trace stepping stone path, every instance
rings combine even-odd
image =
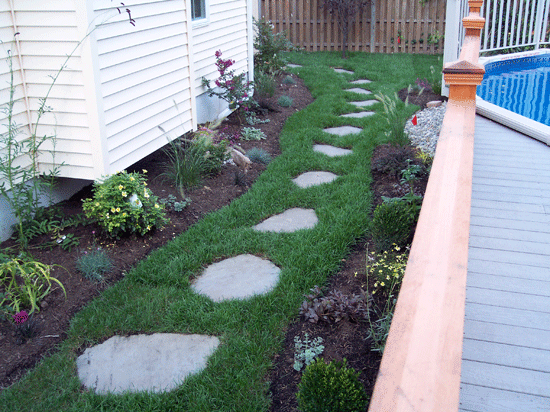
[[[341,136],[343,136],[351,134],[359,134],[362,130],[363,129],[357,127],[351,126],[342,126],[338,127],[328,128],[324,129],[324,131],[330,134]]]
[[[368,90],[361,88],[352,88],[350,89],[345,89],[345,91],[350,92],[352,92],[358,94],[368,95],[372,94],[372,92]]]
[[[191,288],[198,293],[206,295],[216,302],[231,299],[245,299],[255,295],[267,293],[275,287],[279,279],[280,269],[269,261],[250,254],[244,254],[215,263],[206,268],[202,275],[195,281]]]
[[[83,385],[99,394],[146,391],[159,392],[169,391],[175,388],[188,376],[198,372],[206,367],[207,358],[216,348],[219,344],[218,338],[204,335],[162,334],[158,333],[152,335],[114,336],[101,344],[85,350],[83,354],[76,359],[78,375]]]
[[[313,186],[319,185],[325,183],[329,183],[336,179],[338,176],[334,174],[329,172],[320,171],[308,172],[302,174],[292,181],[302,188],[307,188]]]
[[[302,67],[301,65],[293,64],[287,64],[286,67],[291,68],[297,68]]]
[[[340,117],[355,118],[362,118],[369,117],[375,114],[375,112],[369,111],[364,111],[362,112],[345,114],[340,116]]]
[[[159,392],[170,391],[176,387],[188,376],[198,372],[206,367],[207,360],[220,343],[218,338],[204,335],[164,334],[157,333],[152,335],[114,336],[103,343],[87,349],[77,360],[77,373],[83,385],[99,394],[145,391]],[[218,302],[229,299],[245,299],[255,295],[268,293],[277,285],[281,270],[271,262],[249,254],[244,254],[209,265],[190,287],[198,293],[209,296],[213,301]],[[286,233],[313,228],[319,222],[314,209],[292,208],[278,215],[273,216],[253,227],[255,231],[265,232]],[[332,182],[339,176],[329,172],[314,171],[305,173],[292,180],[301,188]],[[354,153],[350,150],[329,145],[315,144],[313,150],[331,157],[343,156]],[[341,136],[360,133],[362,128],[348,126],[325,129],[325,132]],[[359,118],[372,116],[375,112],[363,111],[364,112],[344,114],[343,117]],[[350,102],[357,107],[367,107],[379,102],[375,100]],[[353,88],[345,91],[363,94],[372,94],[367,89]],[[367,84],[372,81],[365,79],[359,79],[350,83],[355,84]],[[355,72],[342,69],[334,69],[337,73],[352,74]],[[300,65],[288,64],[289,68],[301,67]]]
[[[254,230],[265,232],[288,233],[303,229],[311,229],[318,223],[318,219],[313,209],[292,208],[278,215],[272,216],[259,224],[254,226]]]
[[[352,71],[347,70],[339,68],[335,68],[334,70],[336,73],[345,74],[354,74],[354,72]]]
[[[317,152],[322,153],[330,157],[334,157],[348,155],[352,153],[352,150],[346,149],[341,148],[329,145],[316,144],[315,146],[314,144],[313,150]]]

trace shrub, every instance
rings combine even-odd
[[[401,198],[386,199],[386,200],[375,209],[372,224],[372,234],[377,250],[389,250],[394,243],[400,247],[405,247],[410,243],[419,214],[418,206],[415,201],[411,202]]]
[[[296,82],[292,76],[288,75],[284,77],[282,81],[283,84],[292,85],[296,84]]]
[[[134,233],[144,235],[157,227],[162,227],[167,221],[164,208],[158,201],[157,197],[152,194],[151,190],[147,188],[147,184],[143,175],[137,172],[129,173],[125,171],[113,175],[102,181],[95,182],[93,189],[94,194],[93,198],[84,200],[83,209],[87,217],[96,219],[99,225],[106,231],[109,236],[119,238],[121,234]]]
[[[303,341],[297,336],[294,337],[295,347],[294,363],[293,367],[296,371],[300,371],[303,367],[309,365],[319,355],[324,351],[324,347],[322,344],[323,339],[320,337],[315,338],[312,340],[310,339],[308,334],[305,332]]]
[[[101,281],[104,274],[109,273],[113,267],[112,261],[104,250],[100,248],[98,248],[89,252],[85,251],[84,254],[80,257],[76,263],[76,269],[88,279],[94,281]]]
[[[278,104],[283,107],[288,107],[292,106],[293,102],[293,99],[288,96],[284,96],[283,94],[278,100]]]
[[[352,412],[365,411],[368,399],[365,389],[358,379],[359,373],[352,368],[348,368],[346,359],[342,362],[332,361],[327,365],[323,359],[318,359],[305,368],[301,381],[298,386],[297,398],[300,411],[305,412],[330,412],[334,411],[345,412]]]
[[[295,49],[292,43],[285,38],[286,33],[282,32],[275,34],[273,32],[273,25],[263,18],[259,20],[254,20],[256,35],[254,41],[254,47],[257,51],[254,57],[254,64],[256,70],[272,75],[279,74],[287,63],[282,56],[282,52]]]
[[[58,283],[65,294],[65,289],[60,281],[50,275],[52,266],[47,265],[36,261],[13,258],[0,264],[0,292],[0,307],[3,311],[19,313],[24,308],[30,308],[29,316],[35,311],[39,311],[38,303],[51,292],[52,282]]]
[[[270,163],[272,159],[271,155],[266,151],[260,148],[251,148],[251,149],[247,151],[246,155],[252,162],[264,164],[266,165]]]
[[[264,132],[259,129],[251,127],[244,127],[241,132],[241,139],[248,141],[253,140],[261,140],[266,139],[266,136]]]
[[[274,76],[260,70],[255,73],[254,87],[255,91],[260,97],[264,96],[268,97],[272,97],[274,95],[276,88],[276,82]]]

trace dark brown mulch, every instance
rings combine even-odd
[[[12,323],[0,318],[0,389],[10,386],[43,357],[55,351],[58,344],[65,338],[70,320],[85,304],[123,277],[126,272],[153,250],[163,245],[195,223],[204,215],[220,208],[245,193],[258,176],[265,170],[265,166],[252,164],[244,183],[236,184],[237,167],[229,165],[224,167],[219,175],[205,179],[201,186],[185,194],[193,201],[182,213],[170,212],[170,224],[146,237],[132,236],[115,241],[101,235],[100,229],[95,224],[70,229],[65,233],[73,233],[81,243],[69,252],[57,247],[51,249],[32,249],[33,258],[44,263],[61,265],[64,269],[56,267],[53,273],[65,286],[68,295],[65,300],[60,290],[55,290],[42,302],[40,311],[34,318],[37,325],[37,335],[23,342],[16,334]],[[367,338],[367,323],[343,321],[334,324],[313,324],[297,318],[287,329],[283,348],[273,361],[273,368],[267,379],[271,381],[272,411],[296,411],[297,405],[295,395],[301,374],[293,369],[294,336],[302,336],[307,332],[311,337],[322,336],[325,348],[323,357],[328,360],[346,358],[350,366],[361,372],[360,378],[369,394],[372,390],[381,358],[378,352],[372,352]],[[270,118],[270,123],[255,125],[268,136],[265,140],[240,143],[245,150],[254,147],[262,148],[274,156],[280,154],[278,137],[286,119],[312,102],[312,96],[299,78],[296,85],[278,84],[276,94],[263,103],[273,109],[262,118]],[[344,261],[341,271],[330,279],[327,289],[347,294],[357,294],[367,289],[365,271],[368,239],[358,240],[351,253]],[[98,284],[89,281],[76,272],[75,262],[82,253],[98,246],[105,248],[117,268]],[[158,178],[166,158],[161,149],[134,165],[132,169],[148,171],[148,183],[153,193],[164,199],[170,194],[180,197],[170,183]],[[373,172],[376,205],[381,196],[401,196],[405,189],[400,185],[398,176]],[[81,213],[81,199],[91,196],[91,188],[87,187],[61,206],[65,215]],[[396,150],[389,146],[379,146],[373,155],[373,161]],[[277,105],[277,100],[282,94],[294,98],[292,107],[284,108]],[[235,132],[240,128],[238,121],[231,117],[223,124]],[[36,246],[50,240],[43,237],[32,242]],[[1,244],[3,249],[15,246],[12,240]],[[423,191],[425,181],[414,190]]]

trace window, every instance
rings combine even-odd
[[[192,20],[206,19],[206,0],[191,0],[191,10]]]

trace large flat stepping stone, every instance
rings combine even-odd
[[[256,295],[268,293],[275,287],[279,279],[280,269],[269,261],[250,254],[245,254],[226,259],[208,266],[192,285],[192,289],[201,294],[206,295],[216,302],[232,299],[245,299]]]
[[[296,64],[292,64],[290,63],[286,65],[286,67],[291,68],[298,68],[303,66]]]
[[[328,145],[317,144],[313,146],[313,150],[316,152],[322,153],[330,157],[334,157],[348,155],[352,153],[352,150],[346,149],[341,148],[329,145]]]
[[[354,74],[354,72],[352,71],[347,70],[339,68],[335,68],[334,71],[337,73],[350,74]]]
[[[348,102],[351,104],[357,107],[369,107],[378,103],[380,102],[377,100],[366,100],[367,101]]]
[[[254,226],[255,231],[267,232],[288,233],[303,229],[311,229],[319,222],[314,209],[292,208],[278,215],[272,216],[259,224]]]
[[[353,118],[362,118],[369,117],[375,114],[375,112],[369,111],[364,111],[362,112],[345,114],[340,116],[340,117]]]
[[[352,92],[358,94],[368,95],[372,94],[372,92],[368,90],[361,88],[352,88],[350,89],[345,89],[345,91],[350,92]]]
[[[359,134],[362,130],[363,129],[357,127],[351,126],[342,126],[338,127],[328,128],[324,129],[324,131],[330,134],[341,136],[343,136],[351,134]]]
[[[219,344],[219,338],[203,335],[190,335],[167,333],[157,333],[152,335],[115,336],[102,343],[86,350],[76,361],[78,376],[83,385],[99,394],[148,391],[155,392],[169,391],[177,387],[188,376],[198,372],[206,367],[207,359]]]
[[[365,79],[360,79],[358,80],[352,81],[351,84],[361,85],[362,84],[367,84],[371,83],[371,80]]]
[[[305,188],[331,182],[337,178],[338,176],[330,172],[320,171],[313,171],[304,173],[292,180],[301,188]]]

